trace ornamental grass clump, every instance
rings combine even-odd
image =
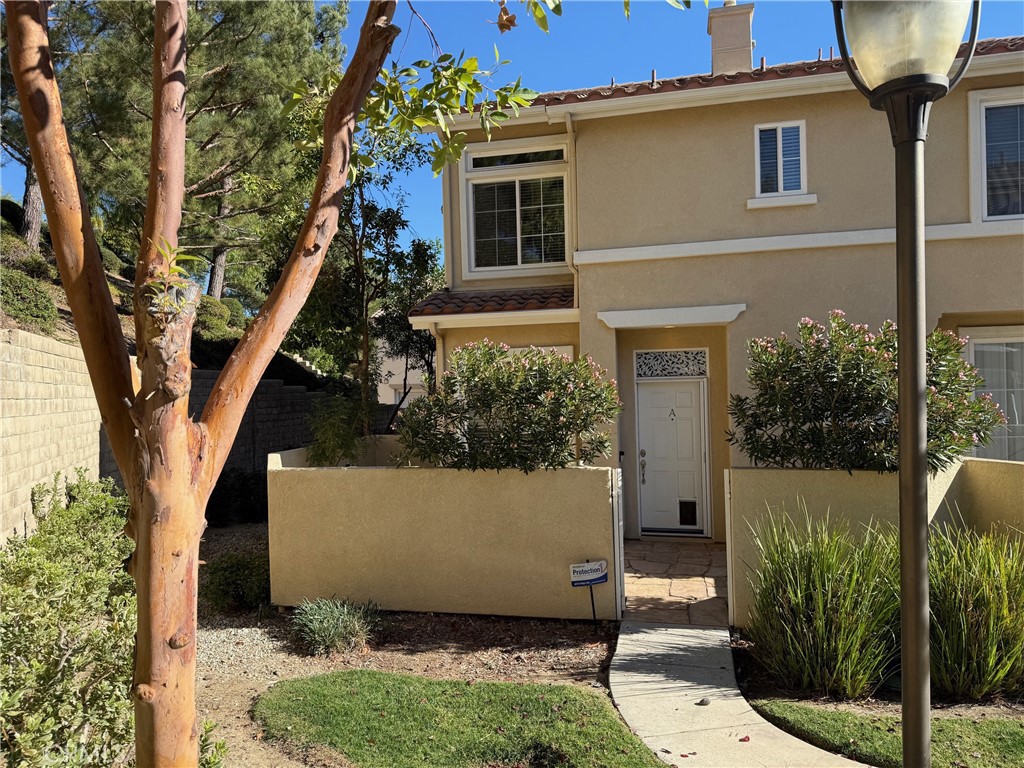
[[[755,659],[774,683],[786,690],[847,699],[870,696],[890,672],[899,655],[898,553],[892,532],[874,524],[855,536],[846,525],[832,523],[828,518],[813,521],[800,500],[801,522],[796,522],[783,511],[780,515],[772,512],[751,528],[751,535],[761,566],[753,581],[754,602],[749,633]]]
[[[379,608],[373,602],[355,603],[344,600],[318,598],[312,601],[304,601],[295,611],[292,618],[292,632],[299,645],[312,655],[328,655],[366,647],[380,628],[381,624]]]
[[[930,539],[929,572],[931,587],[931,652],[933,689],[937,695],[958,700],[974,700],[998,695],[1017,696],[1024,694],[1024,540],[1018,531],[995,529],[982,535],[956,524],[942,527],[932,532]]]
[[[831,311],[828,328],[805,317],[800,321],[797,341],[790,340],[785,333],[776,338],[757,338],[748,343],[750,396],[731,395],[729,410],[735,428],[727,433],[729,441],[759,466],[896,472],[898,468],[897,377],[897,328],[890,320],[874,333],[866,325],[849,323],[840,309]],[[936,330],[927,338],[928,465],[932,473],[945,468],[977,446],[987,444],[994,430],[1006,421],[988,394],[974,395],[984,382],[975,368],[962,357],[966,341],[948,331]]]
[[[617,416],[621,408],[614,381],[605,379],[606,372],[588,357],[573,359],[556,351],[533,348],[514,352],[506,345],[485,340],[455,349],[450,357],[450,369],[440,376],[435,393],[412,402],[404,411],[398,432],[405,451],[404,460],[421,460],[440,467],[463,469],[517,469],[525,473],[541,469],[560,469],[576,463],[587,464],[608,453],[610,444],[605,427]]]

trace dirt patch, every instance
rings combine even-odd
[[[323,658],[300,656],[290,642],[288,613],[225,615],[217,612],[201,597],[197,694],[200,718],[218,722],[217,738],[226,740],[229,747],[228,764],[256,768],[349,765],[338,756],[323,749],[303,750],[265,741],[248,714],[256,698],[277,681],[347,669],[366,669],[414,674],[439,679],[482,680],[565,684],[607,690],[607,673],[617,634],[616,624],[434,614],[386,613],[386,628],[366,651]],[[257,551],[266,548],[266,524],[207,530],[201,549],[201,558],[209,563],[226,552]],[[200,595],[205,583],[201,568]]]

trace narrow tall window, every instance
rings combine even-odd
[[[984,111],[985,151],[985,177],[986,215],[992,217],[1021,215],[1024,211],[1022,200],[1024,193],[1024,172],[1021,167],[1024,156],[1024,104],[987,106]]]
[[[803,153],[803,122],[757,127],[757,140],[756,145],[758,170],[757,183],[757,196],[792,194],[805,193],[805,177]]]
[[[984,381],[983,385],[977,394],[988,393],[999,406],[1006,418],[1006,424],[994,431],[990,444],[976,448],[975,455],[984,458],[1018,461],[1024,461],[1024,326],[1009,327],[961,328],[960,331],[969,337],[968,358],[976,366]]]

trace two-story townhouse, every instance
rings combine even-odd
[[[440,362],[457,345],[487,337],[514,346],[563,347],[592,357],[618,380],[624,409],[613,433],[612,465],[622,466],[626,535],[679,534],[725,539],[725,468],[747,464],[726,442],[728,394],[746,392],[747,340],[793,330],[804,315],[824,321],[830,309],[842,308],[850,320],[878,325],[896,315],[893,151],[885,117],[869,109],[836,58],[757,68],[751,63],[752,4],[711,10],[712,74],[544,94],[489,142],[476,130],[460,163],[444,171],[446,289],[413,309],[411,322],[436,334]],[[927,151],[927,312],[930,323],[971,336],[969,350],[1011,423],[982,456],[1024,460],[1024,228],[1021,158],[1024,153],[1024,37],[983,40],[964,83],[934,107]],[[468,115],[459,129],[472,131],[475,120]]]

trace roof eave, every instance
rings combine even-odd
[[[408,317],[414,330],[432,330],[454,328],[506,326],[570,323],[579,323],[579,310],[575,308],[560,309],[520,310],[428,314]]]
[[[594,119],[720,104],[802,96],[854,90],[846,71],[788,77],[755,82],[727,84],[649,94],[612,97],[589,101],[522,108],[518,117],[511,118],[506,124],[524,125],[542,123],[563,123],[567,113],[571,113],[574,120]],[[967,78],[1016,73],[1024,69],[1024,51],[1011,51],[975,57],[967,74]],[[479,118],[477,114],[464,114],[455,118],[451,125],[464,129],[478,124]]]

